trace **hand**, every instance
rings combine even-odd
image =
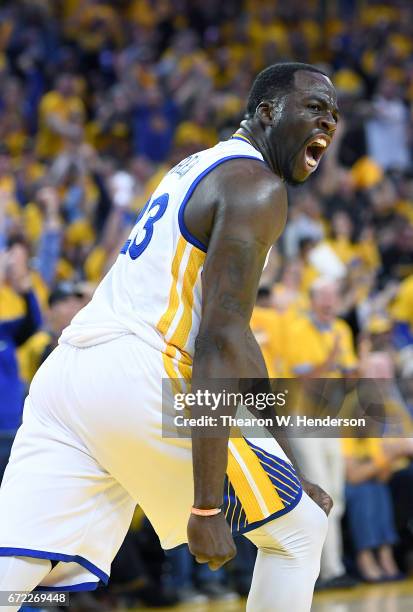
[[[60,214],[60,199],[59,194],[56,188],[49,186],[40,189],[37,194],[38,201],[42,206],[45,218],[45,228],[48,230],[54,230],[59,229],[61,225]]]
[[[382,445],[383,451],[385,455],[389,462],[392,462],[408,455],[409,455],[409,448],[411,451],[411,439],[402,439],[404,438],[397,439],[383,438]]]
[[[47,217],[51,217],[58,216],[59,212],[60,205],[60,201],[58,192],[56,188],[49,186],[47,186],[40,189],[37,194],[38,201],[43,205],[44,211]]]
[[[301,482],[303,489],[307,494],[326,514],[328,516],[333,506],[333,500],[321,487],[302,478],[301,477]]]
[[[221,511],[219,514],[207,517],[191,514],[187,529],[189,550],[198,563],[208,563],[210,570],[217,570],[236,555],[236,549],[230,529],[223,513]]]

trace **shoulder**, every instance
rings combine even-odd
[[[225,195],[230,194],[240,196],[243,194],[249,195],[254,194],[255,200],[264,206],[287,198],[287,193],[285,185],[282,180],[271,171],[262,160],[249,158],[237,158],[228,161],[218,167],[215,174],[215,180],[221,191]]]
[[[255,227],[268,228],[274,234],[273,241],[277,238],[285,225],[287,213],[287,192],[284,184],[279,177],[273,174],[261,160],[240,158],[228,161],[217,168],[213,179],[213,188],[216,196],[215,200],[218,205],[217,212],[223,217],[227,215],[235,215],[246,222],[250,222]]]

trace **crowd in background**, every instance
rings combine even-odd
[[[269,64],[290,59],[320,65],[331,77],[338,91],[341,118],[335,139],[317,174],[302,187],[291,189],[287,229],[272,250],[263,277],[251,325],[265,355],[269,376],[302,378],[386,378],[392,382],[388,403],[400,416],[403,437],[385,442],[377,438],[295,440],[294,448],[303,471],[333,494],[335,503],[323,559],[319,587],[351,586],[353,575],[368,582],[401,578],[411,567],[413,544],[412,445],[413,409],[413,7],[408,0],[381,2],[365,0],[289,0],[207,0],[15,0],[2,2],[0,16],[0,470],[4,469],[15,432],[20,422],[24,395],[36,370],[55,346],[62,330],[85,303],[117,255],[137,215],[164,173],[181,159],[232,135],[243,116],[247,94],[256,73]],[[255,554],[248,542],[240,542],[238,559],[227,569],[216,573],[195,565],[186,549],[165,557],[149,524],[137,511],[132,528],[114,564],[110,588],[96,599],[87,599],[86,608],[112,606],[121,598],[157,605],[185,601],[200,603],[216,598],[234,598],[247,592]]]

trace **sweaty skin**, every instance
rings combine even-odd
[[[267,163],[244,159],[230,160],[214,169],[197,187],[185,210],[185,222],[190,232],[208,247],[203,273],[203,310],[194,356],[191,390],[203,387],[203,381],[216,378],[232,379],[249,378],[267,379],[268,375],[262,354],[249,326],[259,282],[267,253],[284,228],[287,214],[287,194],[285,182],[296,183],[305,181],[314,169],[306,163],[306,145],[319,136],[330,142],[337,123],[337,107],[334,87],[325,75],[299,70],[294,76],[294,89],[281,100],[261,102],[252,118],[242,122],[240,130],[261,153]],[[211,438],[193,437],[194,507],[207,509],[219,507],[223,502],[223,488],[228,456],[228,438]],[[188,527],[189,549],[198,561],[208,563],[211,569],[217,569],[235,555],[236,550],[225,516],[221,513],[211,517],[190,516]],[[329,496],[316,485],[307,482],[300,476],[305,491],[328,513],[333,505]],[[288,443],[278,432],[272,432],[289,457],[294,462]]]

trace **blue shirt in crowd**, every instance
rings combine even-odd
[[[16,348],[22,344],[41,327],[41,314],[38,302],[33,292],[29,291],[22,296],[26,303],[26,314],[22,317],[10,320],[0,321],[0,431],[11,432],[17,430],[21,422],[24,394],[24,386],[19,374],[18,364],[16,354]]]

